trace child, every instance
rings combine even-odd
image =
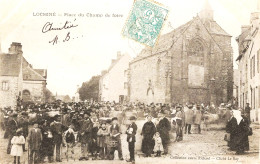
[[[106,159],[107,157],[107,138],[109,134],[109,131],[106,125],[106,122],[102,122],[100,127],[97,133],[98,138],[97,139],[98,143],[97,141],[99,148],[100,146],[99,155],[101,159]]]
[[[122,134],[121,131],[120,127],[118,123],[118,119],[117,117],[113,117],[112,120],[112,124],[110,128],[110,131],[111,141],[116,144],[111,146],[113,147],[109,147],[109,159],[112,160],[114,159],[114,153],[116,149],[118,152],[118,156],[120,160],[124,160],[123,157],[122,153],[121,140],[120,135]]]
[[[156,132],[153,138],[155,142],[154,151],[155,153],[156,151],[156,157],[160,157],[161,155],[161,153],[163,149],[162,140],[160,136],[160,133],[158,132]]]
[[[71,157],[73,157],[74,159],[75,161],[75,158],[72,156],[74,155],[74,151],[75,139],[73,127],[74,126],[70,125],[69,128],[65,133],[65,137],[67,152],[67,161],[69,157],[69,152],[71,152]]]
[[[23,149],[22,145],[25,144],[25,139],[23,135],[22,134],[22,129],[19,129],[16,131],[16,135],[12,138],[11,143],[12,144],[11,151],[11,155],[14,156],[14,164],[16,164],[16,156],[17,158],[18,164],[20,164],[20,158],[23,154]]]
[[[137,125],[135,124],[135,120],[136,120],[135,116],[131,116],[130,119],[131,123],[128,127],[127,132],[126,130],[127,136],[128,147],[130,155],[130,159],[126,161],[129,162],[135,162],[135,157],[134,155],[135,151],[135,147],[136,137],[135,137],[137,129]]]

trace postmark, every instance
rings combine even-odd
[[[156,41],[158,38],[164,22],[166,18],[168,13],[168,9],[154,2],[146,0],[136,0],[133,5],[133,7],[127,20],[123,30],[122,35],[129,38],[146,45],[152,47],[155,45]]]

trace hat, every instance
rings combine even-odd
[[[194,105],[190,104],[189,103],[188,108],[192,108],[193,106]]]
[[[177,108],[175,109],[181,108],[183,107],[179,105],[175,107]]]
[[[15,111],[12,115],[12,117],[17,117],[18,115]]]
[[[134,116],[132,116],[128,119],[131,120],[136,120],[136,117]]]
[[[112,120],[112,121],[117,120],[119,119],[117,117],[113,117]]]

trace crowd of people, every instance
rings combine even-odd
[[[179,104],[151,104],[147,105],[143,103],[120,104],[113,102],[78,102],[66,103],[59,101],[55,101],[57,102],[38,105],[33,103],[18,107],[16,111],[9,108],[5,108],[1,110],[1,128],[5,131],[4,138],[8,139],[7,153],[14,156],[14,163],[20,163],[20,158],[23,154],[23,152],[28,151],[28,159],[29,163],[43,162],[46,156],[49,162],[54,162],[54,151],[56,155],[55,162],[61,162],[62,147],[66,148],[66,156],[67,160],[71,158],[75,160],[75,145],[79,144],[81,148],[81,155],[79,160],[89,160],[91,154],[93,160],[103,159],[104,160],[113,160],[115,150],[118,150],[118,159],[123,160],[121,140],[121,134],[126,133],[130,158],[126,160],[130,162],[135,162],[135,146],[137,129],[141,128],[142,142],[141,149],[145,157],[150,157],[154,154],[159,157],[163,154],[168,154],[168,146],[170,142],[170,133],[171,127],[175,127],[176,135],[175,142],[183,141],[183,134],[191,134],[191,125],[196,126],[198,135],[201,133],[201,122],[205,113],[218,113],[218,109],[213,106],[208,106],[192,104],[181,105]],[[229,105],[225,114],[227,121],[227,131],[230,135],[228,142],[229,149],[240,154],[249,149],[248,138],[249,122],[246,115],[241,115],[240,110],[232,110]],[[142,127],[138,127],[135,122],[139,119],[146,119],[146,121]],[[121,124],[127,122],[127,128],[126,132],[121,131]],[[26,150],[25,142],[28,142],[28,149]],[[128,117],[127,113],[131,113]],[[157,118],[155,122],[153,118]]]

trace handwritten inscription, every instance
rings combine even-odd
[[[77,24],[75,25],[71,22],[70,21],[66,21],[63,26],[59,27],[53,27],[53,23],[52,22],[48,22],[44,25],[42,29],[42,33],[44,33],[55,30],[62,30],[67,29],[74,28],[78,26]],[[73,20],[76,21],[76,20],[77,19]]]
[[[53,22],[49,22],[45,23],[42,29],[42,33],[45,33],[53,31],[60,31],[69,29],[78,27],[78,24],[75,23],[76,19],[73,21],[75,22],[67,21],[66,22],[61,25],[63,26],[57,26],[57,25],[55,26]],[[62,42],[67,42],[72,39],[71,38],[74,39],[74,37],[73,38],[71,37],[71,33],[69,30],[66,35],[61,37],[63,39],[59,39],[59,35],[56,34],[53,39],[48,42],[52,44],[53,45],[57,44],[61,41],[59,40],[62,40]],[[77,37],[75,37],[75,38],[79,38]],[[83,35],[82,36],[83,38]]]

